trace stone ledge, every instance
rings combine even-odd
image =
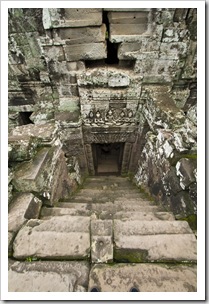
[[[83,292],[87,291],[88,283],[89,268],[90,268],[88,263],[84,261],[77,262],[75,261],[68,262],[44,261],[38,261],[34,262],[16,262],[11,265],[9,271],[9,286],[8,288],[9,292]]]

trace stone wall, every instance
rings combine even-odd
[[[56,150],[59,145],[58,152],[60,161],[55,176],[59,176],[59,170],[65,172],[62,178],[71,189],[83,179],[86,174],[94,173],[91,143],[118,142],[125,143],[123,166],[123,173],[133,173],[137,184],[144,187],[160,201],[177,215],[182,216],[196,213],[196,47],[197,43],[196,30],[196,9],[118,9],[108,8],[102,9],[68,8],[20,9],[9,9],[9,141],[10,145],[9,152],[10,171],[9,181],[10,197],[12,197],[12,187],[20,191],[14,178],[17,163],[30,161],[35,158],[38,149],[45,146],[43,137],[36,136],[32,131],[49,125],[57,135],[52,137],[50,147]],[[50,198],[54,196],[50,188],[55,184],[51,181],[40,193],[50,193]],[[58,196],[65,196],[63,184]]]
[[[140,105],[142,120],[149,125],[149,130],[145,136],[144,145],[138,161],[138,170],[135,176],[136,184],[147,190],[160,202],[169,210],[172,210],[177,217],[184,217],[192,214],[196,214],[197,210],[196,175],[196,159],[197,155],[196,136],[197,127],[196,116],[196,110],[195,106],[191,107],[186,113],[178,108],[176,106],[172,98],[171,88],[168,86],[152,86],[145,87],[143,93],[143,98],[147,102]],[[139,134],[143,132],[143,129],[140,129]]]

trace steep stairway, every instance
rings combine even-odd
[[[58,203],[55,207],[42,207],[40,219],[29,220],[18,233],[15,239],[13,247],[13,256],[18,262],[13,261],[10,270],[10,291],[89,291],[95,286],[101,291],[116,292],[128,292],[133,286],[141,292],[185,292],[196,291],[196,238],[186,221],[176,221],[173,214],[156,205],[134,185],[127,178],[112,176],[100,176],[88,178],[81,189],[67,201]],[[16,279],[19,283],[15,290],[12,284]],[[53,288],[49,281],[50,277],[54,279]],[[31,257],[30,264],[24,261]],[[32,280],[33,284],[25,283]]]

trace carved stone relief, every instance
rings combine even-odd
[[[136,123],[135,114],[137,113],[132,110],[133,109],[121,108],[123,109],[118,108],[102,109],[96,110],[95,108],[91,110],[90,110],[86,117],[83,117],[83,124],[87,126],[99,126],[108,125],[112,126],[131,125],[135,125]]]

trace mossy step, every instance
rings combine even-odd
[[[172,261],[183,262],[196,262],[197,256],[196,239],[187,222],[173,221],[146,221],[128,220],[124,221],[120,220],[114,220],[114,240],[115,244],[114,251],[114,260],[122,262],[152,262],[167,261],[174,262]]]

